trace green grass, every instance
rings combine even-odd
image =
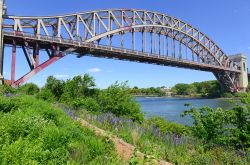
[[[8,98],[0,95],[0,164],[6,165],[9,164],[120,164],[121,160],[118,159],[112,142],[105,138],[97,137],[91,130],[84,128],[77,122],[75,122],[61,110],[46,102],[38,100],[32,97],[24,96],[12,97]]]

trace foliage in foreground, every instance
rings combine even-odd
[[[191,115],[194,121],[194,124],[192,128],[192,132],[195,137],[197,137],[203,141],[203,143],[211,145],[217,144],[220,145],[234,148],[239,151],[246,155],[250,155],[250,94],[248,94],[244,97],[242,97],[242,102],[245,105],[239,105],[229,110],[224,110],[220,108],[214,109],[207,107],[203,107],[199,109],[193,108],[185,112],[184,111],[184,115]]]
[[[246,157],[242,157],[236,153],[233,149],[222,147],[218,145],[213,146],[213,148],[208,148],[200,139],[190,135],[189,132],[189,128],[178,124],[169,122],[159,117],[155,117],[151,119],[146,119],[143,123],[139,124],[126,117],[121,118],[116,116],[111,113],[107,113],[95,115],[89,112],[82,110],[76,110],[75,113],[79,116],[83,118],[91,123],[96,125],[115,134],[129,143],[137,147],[138,150],[148,155],[151,155],[156,158],[165,160],[172,163],[177,164],[192,164],[196,165],[225,164],[240,164],[238,165],[250,164]],[[167,129],[171,125],[175,125],[175,129]],[[137,157],[133,158],[133,163],[138,161]]]
[[[21,96],[4,97],[0,95],[0,164],[113,164],[118,163],[114,149],[113,143],[104,138],[96,137],[94,133],[86,128],[82,128],[78,123],[74,122],[62,111],[43,101],[39,101],[31,97]]]

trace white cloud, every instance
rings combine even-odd
[[[62,74],[56,74],[58,75],[53,75],[54,77],[59,78],[68,78],[69,76],[70,75]]]
[[[89,71],[88,72],[94,73],[101,72],[101,69],[99,68],[91,68],[87,70]]]

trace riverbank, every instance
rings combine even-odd
[[[163,98],[181,98],[196,99],[239,99],[239,96],[225,97],[211,97],[201,96],[185,95],[173,95],[167,96],[151,95],[132,95],[135,97],[148,97]]]

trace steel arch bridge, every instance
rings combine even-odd
[[[69,54],[74,54],[80,57],[87,55],[116,59],[133,61],[145,63],[186,68],[212,72],[225,90],[235,92],[245,88],[245,73],[246,58],[242,56],[231,57],[226,55],[218,45],[202,32],[187,23],[173,17],[160,13],[143,10],[127,9],[109,9],[72,14],[60,16],[38,17],[27,17],[2,15],[2,30],[3,46],[12,46],[11,82],[12,86],[18,86],[32,76],[45,68],[49,65]],[[25,57],[30,68],[30,72],[16,80],[15,77],[16,53],[18,48],[22,49]],[[39,62],[39,51],[46,51],[49,59],[42,63]],[[244,83],[241,82],[244,78]]]

